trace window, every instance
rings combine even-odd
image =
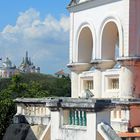
[[[116,119],[121,119],[122,115],[121,114],[121,108],[116,108],[112,111],[113,113],[113,118]]]
[[[108,78],[108,89],[114,90],[119,89],[119,78]]]
[[[94,90],[93,89],[93,80],[84,80],[84,89]]]
[[[91,72],[90,75],[87,73],[82,73],[84,74],[80,75],[80,79],[79,84],[80,82],[79,87],[79,97],[83,97],[85,98],[92,97],[94,94],[93,95],[94,91],[94,83],[95,85],[94,81],[94,77],[95,76],[91,75]]]

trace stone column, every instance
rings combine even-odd
[[[22,114],[22,106],[18,104],[17,105],[17,111],[16,115]]]
[[[59,131],[59,127],[60,123],[59,120],[60,122],[60,114],[59,113],[61,112],[57,111],[51,111],[51,140],[54,140],[58,139],[59,140],[59,134],[61,137],[61,131]]]
[[[74,98],[78,98],[78,74],[74,72],[71,72],[71,97]]]
[[[94,93],[93,93],[95,98],[101,98],[101,97],[102,89],[101,91],[102,87],[101,89],[102,81],[102,72],[100,70],[96,69],[94,72],[93,83],[94,81]]]

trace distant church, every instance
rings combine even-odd
[[[28,57],[28,52],[26,52],[26,54],[25,59],[23,56],[23,60],[18,69],[19,69],[20,72],[27,73],[40,73],[40,67],[36,67],[33,63],[32,61],[31,63],[31,58]]]
[[[22,62],[18,68],[17,69],[16,65],[12,65],[12,64],[11,60],[7,57],[5,61],[3,62],[2,63],[2,67],[0,67],[0,77],[3,78],[7,78],[11,77],[16,74],[19,73],[40,73],[40,67],[36,67],[33,63],[32,61],[31,63],[31,58],[28,57],[28,52],[26,52],[26,55],[24,59],[24,56]]]

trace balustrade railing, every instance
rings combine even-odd
[[[45,104],[40,105],[36,104],[24,104],[20,103],[22,104],[17,104],[17,112],[13,119],[14,123],[22,123],[37,124],[42,124],[47,125],[50,119],[50,113],[49,109],[45,106]]]
[[[73,125],[82,126],[86,126],[87,125],[87,121],[86,112],[84,111],[71,109],[71,110],[68,111],[68,115],[64,115],[64,112],[63,115],[64,120],[67,120],[62,124],[67,125]]]
[[[17,114],[29,116],[42,116],[49,115],[49,109],[44,106],[25,106],[21,105],[20,107],[20,104],[17,108]]]

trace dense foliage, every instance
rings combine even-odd
[[[0,140],[5,132],[5,130],[8,126],[12,119],[12,116],[16,113],[15,108],[14,102],[13,101],[14,99],[20,97],[20,98],[24,97],[31,98],[37,98],[55,96],[63,96],[67,97],[70,96],[71,91],[70,90],[70,79],[71,78],[67,77],[58,78],[51,75],[37,74],[19,74],[21,75],[16,75],[9,79],[0,79]]]

